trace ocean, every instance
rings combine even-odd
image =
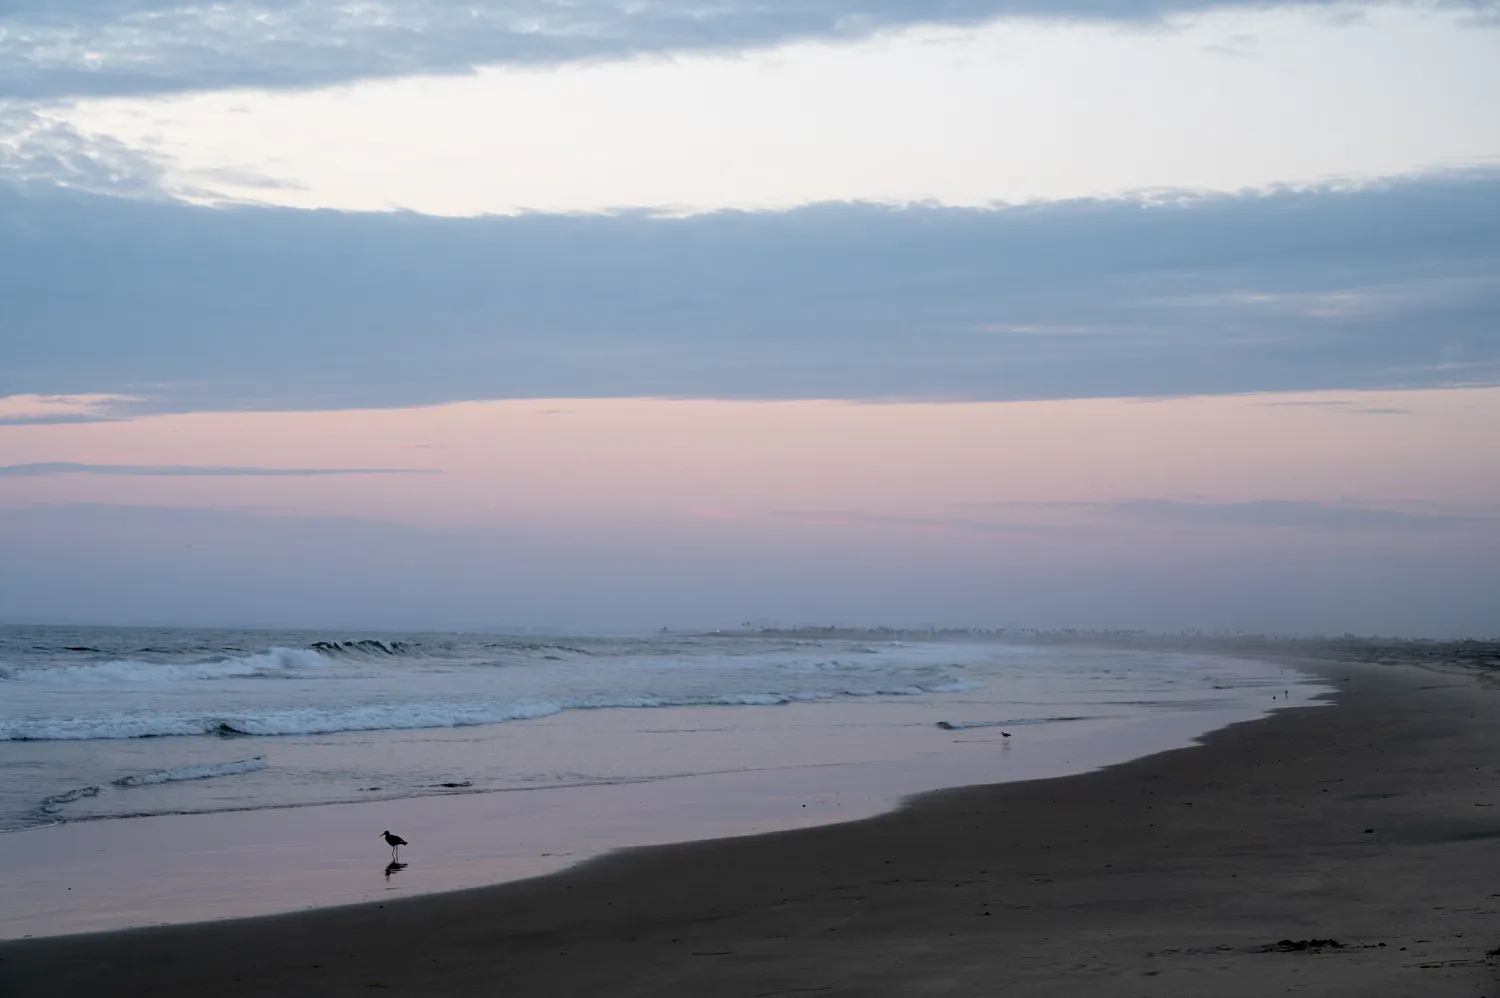
[[[725,733],[757,731],[756,713],[795,706],[815,731],[822,716],[838,723],[919,729],[936,744],[943,730],[1070,724],[1084,719],[1209,709],[1277,686],[1279,669],[1220,659],[1145,652],[1022,647],[998,643],[696,635],[546,639],[454,634],[361,635],[160,629],[10,628],[0,631],[0,830],[69,821],[656,779],[743,767],[743,749],[724,757]],[[714,730],[681,730],[665,745],[643,733],[597,754],[569,750],[566,720],[529,739],[525,728],[536,719],[586,711],[666,712],[713,706]],[[838,733],[831,731],[782,765],[816,764],[843,759]],[[752,752],[758,764],[776,764],[774,745]],[[869,711],[828,711],[832,704],[867,706]],[[882,738],[863,731],[861,740],[878,750]]]
[[[10,833],[0,866],[16,904],[0,919],[0,936],[257,913],[370,898],[373,892],[442,890],[537,874],[614,848],[845,820],[893,807],[907,794],[948,786],[1062,775],[1182,745],[1219,726],[1310,701],[1320,688],[1278,664],[1205,655],[1062,644],[1036,647],[984,639],[923,640],[754,633],[545,638],[478,634],[393,634],[118,628],[0,628],[0,830]],[[414,839],[412,869],[393,882],[377,832],[389,826]]]

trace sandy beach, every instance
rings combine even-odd
[[[329,995],[383,993],[419,995],[1113,995],[1498,995],[1500,960],[1486,954],[1500,945],[1500,755],[1500,694],[1474,670],[1323,662],[1302,665],[1336,684],[1332,708],[1296,709],[1218,731],[1198,745],[1079,776],[928,793],[893,813],[845,824],[619,853],[549,877],[496,887],[264,918],[0,943],[0,993],[9,996],[132,995]]]

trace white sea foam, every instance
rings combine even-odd
[[[323,668],[329,663],[322,655],[309,649],[277,647],[252,655],[189,663],[156,663],[134,660],[118,660],[96,663],[23,667],[0,665],[0,680],[53,685],[78,683],[99,684],[197,681],[277,675]]]
[[[133,787],[234,775],[262,770],[268,768],[268,763],[263,755],[249,759],[214,765],[185,766],[125,777],[112,781],[116,786]]]
[[[139,713],[135,714],[25,718],[11,721],[0,721],[0,741],[52,741],[143,738],[154,737],[200,735],[215,733],[212,726],[207,726],[199,719],[166,713]]]
[[[433,700],[355,705],[250,709],[206,715],[167,711],[137,711],[114,714],[76,715],[0,720],[0,741],[40,741],[114,739],[202,735],[245,736],[321,735],[341,732],[466,727],[545,717],[569,710],[632,709],[719,706],[769,706],[830,700],[843,696],[870,696],[874,691],[804,690],[668,696],[611,695],[576,699],[475,701]],[[881,695],[916,696],[933,691],[919,686],[879,689]],[[957,684],[945,683],[933,687],[945,689]]]
[[[711,705],[728,706],[774,706],[788,703],[797,698],[795,694],[785,694],[770,693],[766,694],[738,694],[715,696],[708,699],[707,703]],[[804,694],[805,699],[815,699],[815,694]]]
[[[999,720],[965,721],[937,721],[937,727],[949,730],[960,730],[995,727],[1007,727],[1032,725],[1070,721],[1083,720],[1087,718],[1075,716],[1066,717],[1048,717]]]
[[[382,704],[342,708],[310,708],[269,711],[237,717],[218,719],[212,730],[225,733],[263,736],[336,733],[347,731],[400,730],[473,726],[549,716],[561,712],[565,706],[552,702],[530,703],[434,703]]]
[[[656,727],[773,732],[792,726],[900,723],[925,723],[936,745],[947,745],[962,729],[1051,723],[1072,715],[1125,717],[1219,703],[1224,683],[1243,683],[1264,670],[1177,656],[1089,651],[1077,654],[982,644],[701,635],[554,640],[493,635],[325,635],[135,629],[33,630],[0,628],[0,829],[137,814],[315,803],[334,800],[402,797],[472,781],[470,790],[653,778],[716,765],[685,732],[686,752],[668,753],[661,770],[645,737],[640,753],[571,745],[568,733],[584,711],[688,708],[717,713],[714,720],[669,717],[666,725],[577,724],[593,732]],[[485,731],[481,727],[555,715],[535,728]],[[135,739],[112,751],[96,739]],[[793,718],[760,716],[790,704]],[[948,716],[948,732],[930,726]]]
[[[217,716],[195,717],[171,713],[144,713],[54,718],[0,722],[0,741],[33,741],[119,739],[196,735],[261,736],[328,734],[347,731],[393,730],[471,726],[547,716],[565,709],[557,703],[515,704],[418,703],[369,705],[346,707],[319,707],[252,710]]]
[[[101,791],[100,786],[87,786],[50,796],[43,799],[40,805],[40,810],[47,814],[55,814],[63,804],[70,803],[84,798],[97,796]]]

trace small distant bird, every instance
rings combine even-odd
[[[398,858],[399,852],[399,847],[408,844],[406,840],[386,830],[381,834],[388,845],[392,848],[393,862]]]
[[[1012,737],[1010,733],[1002,731],[1001,734],[1003,738],[1008,738]]]

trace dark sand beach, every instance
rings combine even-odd
[[[1500,932],[1500,690],[1474,669],[1316,661],[1302,665],[1336,684],[1332,707],[1292,710],[1215,732],[1203,744],[1075,777],[932,793],[878,818],[791,832],[626,852],[534,881],[392,902],[235,921],[0,943],[0,996],[151,995],[672,995],[676,996],[869,995],[1158,995],[1500,996]]]

